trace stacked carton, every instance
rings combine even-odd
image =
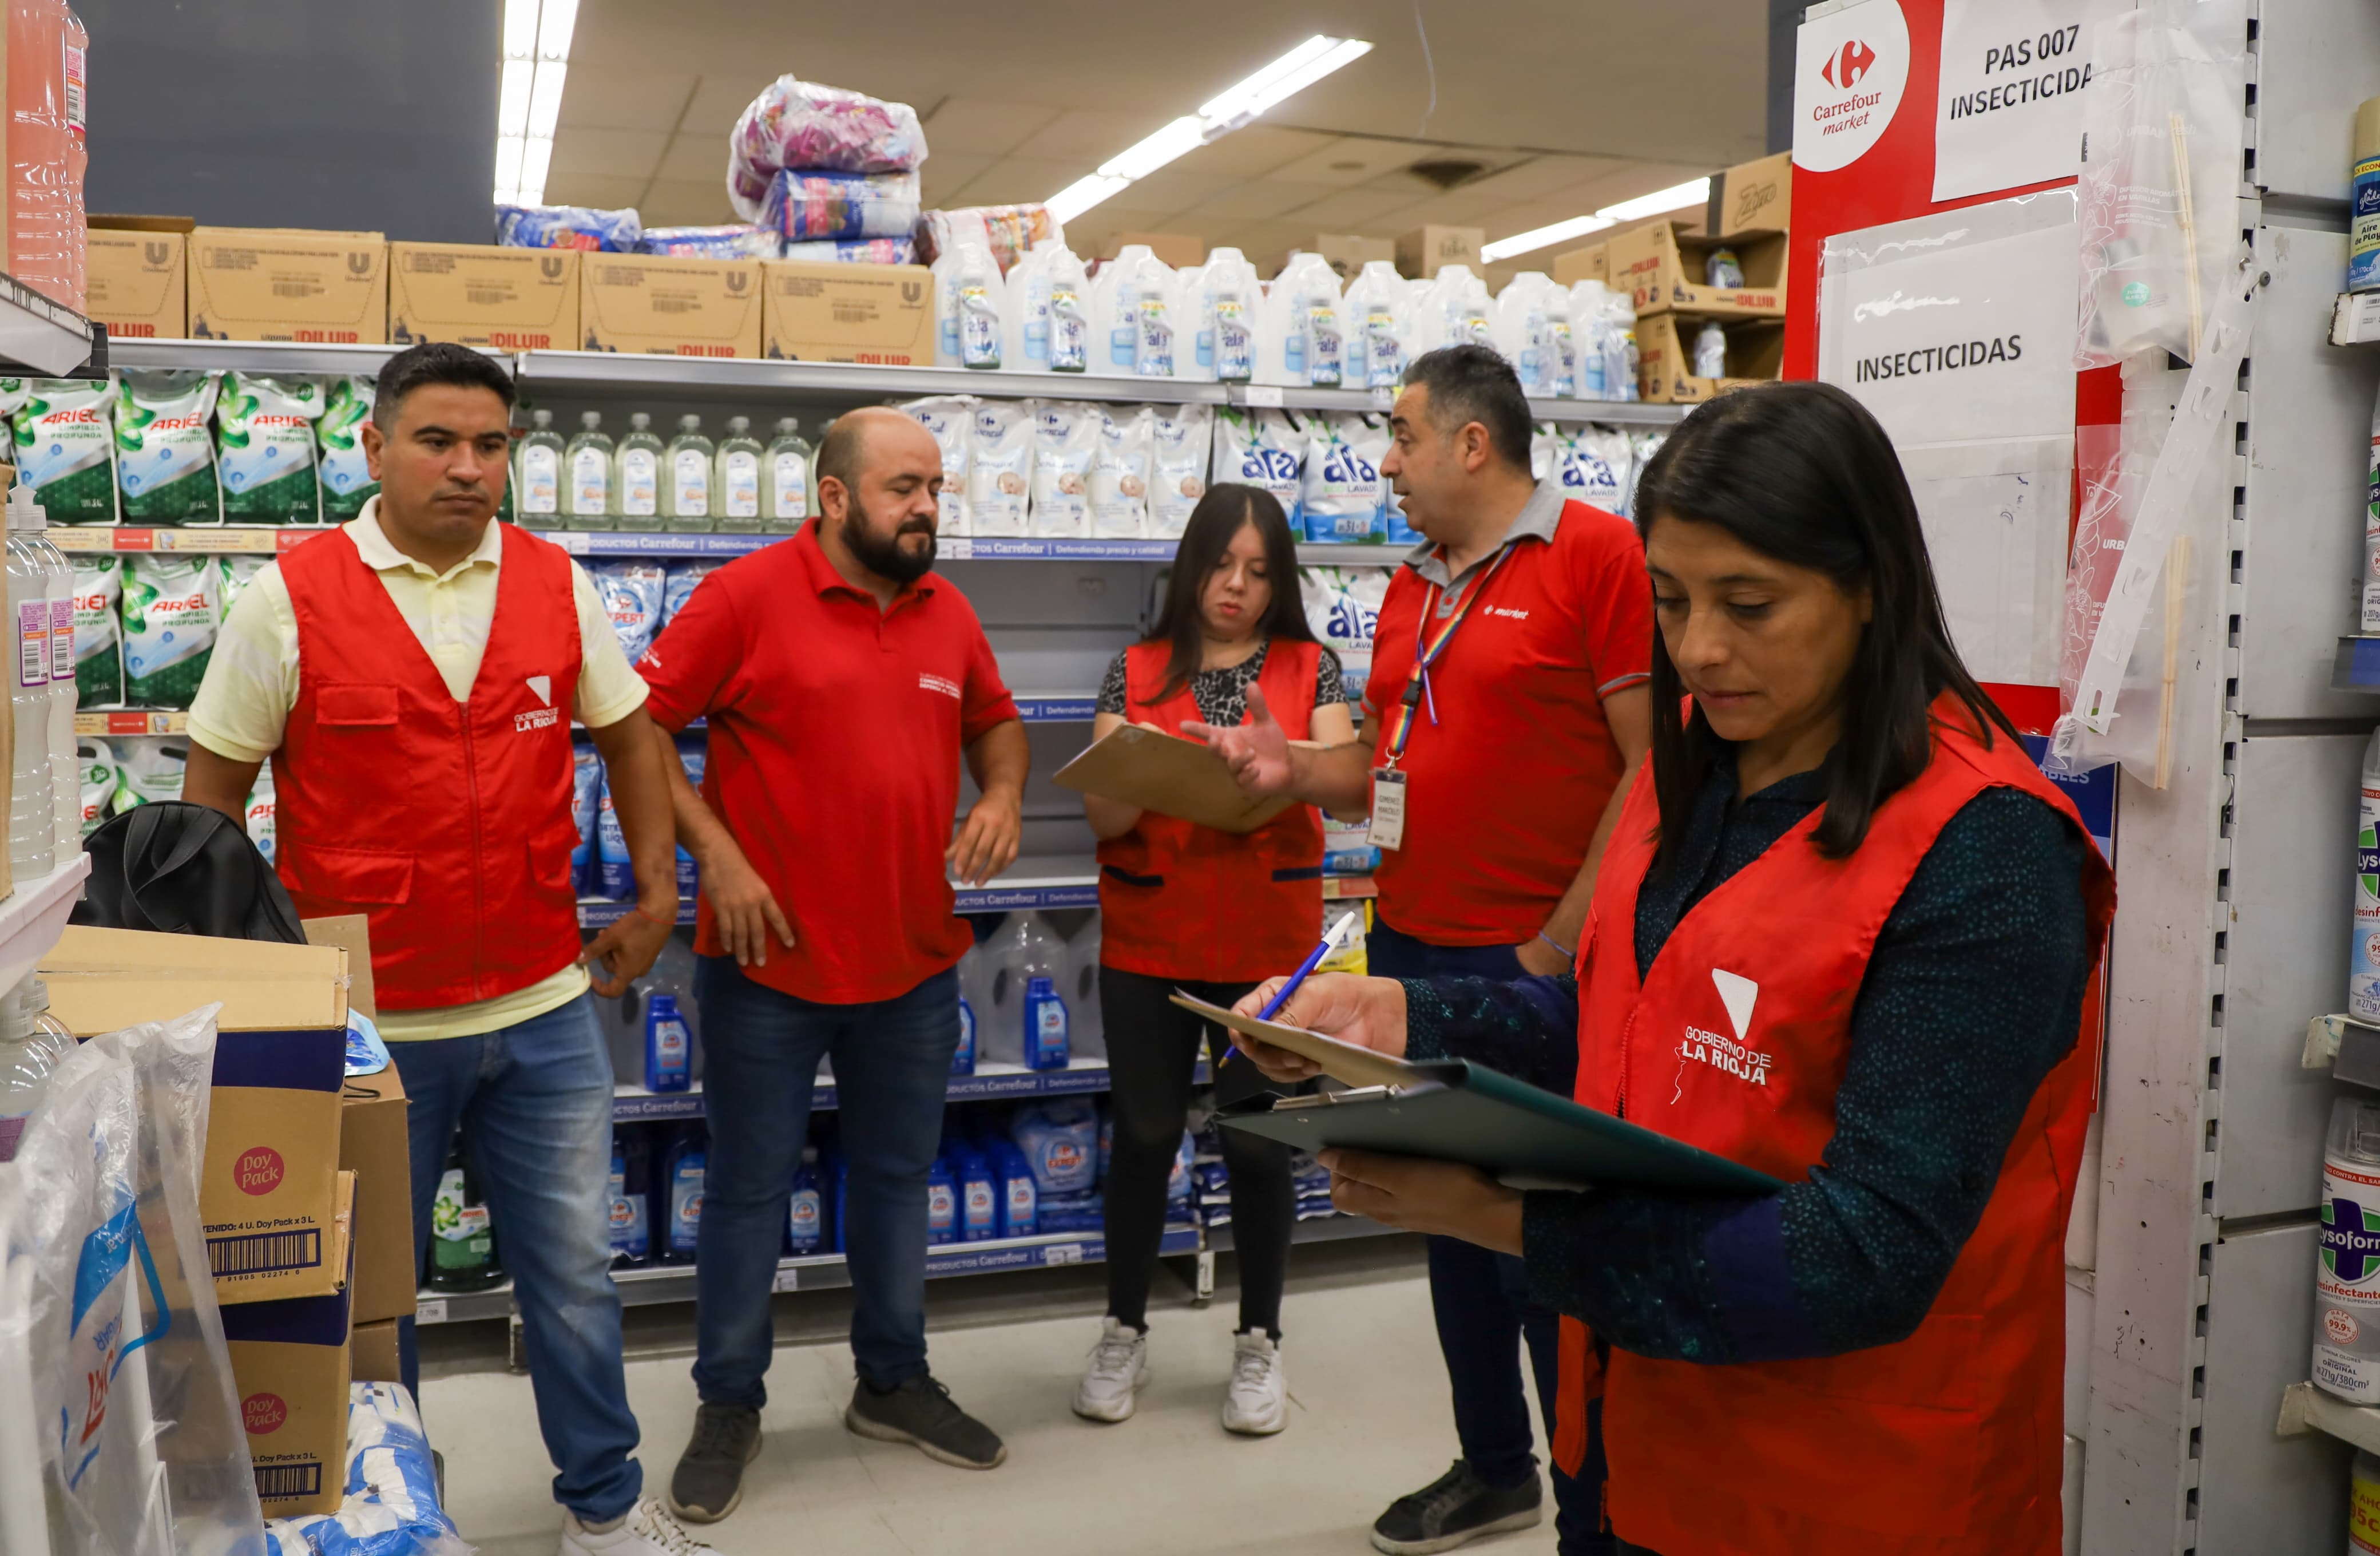
[[[1727,390],[1779,377],[1782,363],[1791,182],[1789,152],[1732,168],[1715,182],[1711,232],[1697,234],[1674,222],[1653,223],[1614,237],[1600,249],[1607,284],[1632,295],[1636,311],[1642,398],[1652,402],[1697,403]],[[1715,321],[1727,337],[1726,372],[1718,376],[1699,376],[1694,371],[1695,338]],[[1709,285],[1708,261],[1721,249],[1731,251],[1741,267],[1742,286]]]

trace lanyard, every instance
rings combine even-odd
[[[1402,694],[1393,711],[1383,768],[1393,770],[1406,747],[1415,725],[1416,711],[1427,701],[1431,723],[1438,723],[1434,695],[1429,684],[1429,672],[1488,589],[1489,582],[1515,549],[1509,541],[1469,591],[1452,615],[1439,626],[1434,637],[1425,632],[1443,596],[1443,590],[1436,586],[1417,622],[1415,658]]]

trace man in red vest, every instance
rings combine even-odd
[[[670,794],[644,693],[586,576],[559,547],[494,518],[505,487],[512,381],[483,354],[443,343],[401,351],[383,367],[363,446],[380,491],[355,520],[302,544],[262,570],[235,602],[192,709],[185,797],[241,818],[262,760],[271,758],[277,807],[277,869],[303,916],[368,915],[378,1016],[407,1089],[417,1258],[425,1251],[459,1124],[511,1276],[564,1525],[563,1556],[680,1556],[690,1542],[655,1499],[642,1497],[637,1423],[625,1397],[619,1298],[609,1273],[612,1069],[589,992],[590,965],[607,971],[597,991],[614,995],[650,966],[676,918]],[[582,947],[573,877],[573,717],[586,724],[606,764],[615,808],[631,854],[639,899],[628,918]]]

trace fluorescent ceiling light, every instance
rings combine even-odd
[[[1317,35],[1203,104],[1196,115],[1178,118],[1101,165],[1095,174],[1076,181],[1045,202],[1059,222],[1067,222],[1192,150],[1242,127],[1302,90],[1371,51],[1370,43]]]
[[[503,25],[502,79],[493,199],[502,203],[541,203],[579,0],[505,0]]]
[[[1703,177],[1606,207],[1590,215],[1572,218],[1483,245],[1480,252],[1483,261],[1496,261],[1622,223],[1708,202],[1710,179]]]

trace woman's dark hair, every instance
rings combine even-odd
[[[1995,724],[2013,740],[2017,732],[1962,665],[1947,628],[1917,511],[1896,452],[1882,427],[1859,401],[1837,386],[1797,381],[1730,393],[1690,413],[1647,464],[1634,499],[1640,534],[1648,541],[1660,520],[1672,517],[1713,525],[1764,556],[1821,573],[1844,590],[1869,590],[1874,606],[1846,679],[1841,732],[1831,760],[1828,798],[1813,840],[1823,856],[1840,859],[1861,845],[1877,807],[1925,770],[1932,757],[1931,704],[1946,690],[1966,705],[1986,747]],[[1658,630],[1651,648],[1652,762],[1662,830],[1656,868],[1666,865],[1716,754],[1718,740],[1699,708],[1682,719],[1682,679]]]
[[[1208,489],[1189,516],[1172,564],[1164,603],[1145,643],[1170,643],[1171,654],[1164,680],[1153,701],[1162,701],[1179,693],[1201,665],[1204,649],[1199,602],[1206,581],[1220,565],[1242,525],[1254,524],[1263,547],[1266,574],[1271,588],[1270,604],[1257,627],[1268,639],[1315,640],[1304,611],[1293,538],[1280,502],[1269,492],[1249,485],[1223,482]]]

